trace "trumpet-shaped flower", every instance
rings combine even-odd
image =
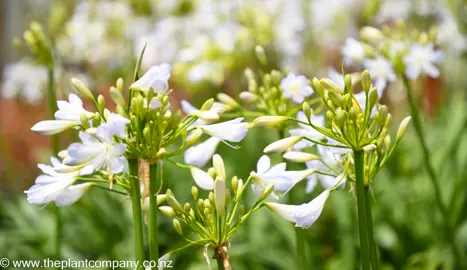
[[[245,137],[248,130],[246,122],[242,122],[244,118],[237,118],[232,120],[220,123],[208,125],[199,125],[198,128],[202,128],[203,132],[211,136],[219,138],[220,140],[232,142],[239,142]]]
[[[112,173],[119,173],[127,171],[128,167],[127,161],[123,155],[126,150],[126,144],[114,142],[112,136],[116,133],[107,127],[100,126],[97,130],[96,137],[90,135],[83,132],[78,133],[82,143],[74,143],[69,146],[67,150],[69,156],[63,160],[66,165],[81,165],[83,166],[79,173],[82,175],[86,175],[91,174],[100,169],[103,168]]]
[[[424,45],[414,44],[410,47],[409,54],[404,57],[405,71],[406,76],[411,79],[417,79],[421,74],[425,74],[433,78],[437,78],[439,75],[439,71],[436,65],[442,63],[446,55],[441,51],[435,49],[433,44],[429,43],[430,44]]]
[[[115,113],[111,113],[107,118],[106,122],[101,124],[99,127],[102,130],[113,133],[118,137],[122,139],[126,139],[128,135],[126,129],[126,125],[130,123],[130,120],[120,115]],[[111,134],[107,136],[111,136],[114,134]]]
[[[60,173],[55,170],[55,163],[59,163],[58,160],[52,160],[54,167],[43,164],[39,164],[38,167],[42,170],[43,174],[37,177],[35,184],[30,189],[25,191],[29,203],[34,204],[46,204],[54,200],[57,206],[64,206],[69,205],[79,200],[92,185],[92,183],[88,183],[73,185],[76,180],[78,175],[78,171],[73,171],[66,173]]]
[[[378,91],[382,96],[382,91],[386,88],[388,81],[391,82],[395,81],[397,78],[395,73],[391,62],[380,56],[379,56],[374,59],[366,59],[363,61],[363,65],[370,73]]]
[[[293,73],[289,73],[287,77],[283,78],[280,85],[282,86],[284,96],[288,98],[293,100],[295,103],[299,104],[303,102],[305,98],[313,94],[313,89],[308,83],[308,79],[302,75],[298,75],[298,76]]]
[[[313,174],[316,170],[312,169],[297,171],[286,171],[286,163],[280,163],[272,167],[271,166],[271,162],[269,156],[263,155],[259,160],[257,164],[257,170],[255,173],[254,171],[250,173],[253,182],[252,187],[253,190],[256,195],[261,196],[268,187],[272,184],[274,185],[274,190],[271,194],[272,198],[276,199],[280,198],[279,193],[285,193],[289,191],[296,184],[307,177]]]
[[[330,190],[325,190],[317,197],[310,202],[305,204],[297,205],[289,205],[270,202],[266,203],[266,206],[271,210],[286,220],[296,223],[296,227],[308,228],[318,219],[322,212],[326,201],[330,194]]]
[[[142,77],[132,84],[130,88],[139,90],[147,92],[151,86],[153,90],[156,94],[157,93],[168,89],[168,81],[170,77],[171,70],[171,66],[169,64],[163,63],[164,64],[152,66]]]
[[[213,190],[215,186],[215,182],[214,180],[209,174],[202,170],[198,168],[194,167],[193,166],[190,170],[191,173],[193,178],[198,186],[203,189],[208,190]]]
[[[362,63],[365,57],[364,49],[363,44],[356,40],[352,38],[347,38],[341,50],[341,54],[342,54],[345,60],[347,60],[346,64],[351,63],[358,64]]]
[[[53,135],[64,131],[76,126],[80,125],[80,123],[75,121],[61,120],[45,120],[47,121],[42,121],[34,125],[31,129],[31,130],[36,132],[42,135]]]
[[[200,119],[197,119],[193,126],[200,125],[208,124],[210,122],[208,118],[214,119],[218,119],[220,114],[222,114],[224,110],[219,104],[215,102],[211,108],[212,109],[210,109],[206,111],[201,111],[192,105],[187,101],[182,99],[181,103],[182,109],[184,113],[189,114],[197,115]]]
[[[184,159],[186,163],[198,167],[204,167],[207,163],[212,157],[215,153],[218,146],[221,140],[216,137],[212,137],[207,140],[201,143],[191,147],[187,149],[187,150],[184,154]]]
[[[323,139],[325,135],[323,135],[310,126],[299,123],[300,128],[292,129],[289,131],[290,135],[295,136],[301,136],[309,138],[315,140],[319,141]],[[305,148],[314,146],[314,143],[304,139],[303,139],[292,146],[293,149],[298,150]],[[320,115],[311,115],[310,120],[314,125],[319,126],[324,126],[324,116]],[[302,111],[297,114],[297,119],[305,122],[309,122],[305,115],[303,111]]]
[[[81,114],[85,114],[88,118],[92,117],[93,113],[89,112],[88,111],[84,109],[82,100],[76,95],[74,94],[70,94],[69,97],[69,101],[62,101],[64,100],[57,101],[57,103],[59,110],[55,112],[54,117],[59,120],[63,120],[74,121],[79,123],[80,122]]]

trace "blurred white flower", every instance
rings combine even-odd
[[[467,49],[467,37],[461,33],[457,24],[455,20],[450,13],[447,11],[441,13],[442,18],[440,22],[437,27],[437,42],[444,45],[448,46],[448,48],[452,50],[456,53],[461,53]]]
[[[312,87],[308,84],[308,80],[305,76],[301,75],[298,76],[293,73],[288,73],[287,77],[283,78],[280,85],[282,86],[284,96],[288,98],[293,100],[295,103],[299,104],[304,101],[306,97],[310,96],[313,92]]]
[[[29,203],[34,204],[46,204],[54,200],[57,206],[64,206],[69,205],[79,200],[92,185],[92,183],[88,183],[73,185],[73,184],[77,179],[78,171],[74,171],[66,173],[59,173],[55,171],[55,168],[44,164],[39,164],[38,167],[42,170],[43,174],[37,177],[34,185],[30,189],[25,191]],[[60,162],[52,159],[53,163]]]
[[[152,66],[146,73],[129,87],[133,89],[138,89],[142,91],[147,92],[151,86],[154,92],[157,93],[168,89],[168,81],[170,77],[171,68],[169,64],[163,63],[164,64]]]
[[[309,176],[313,174],[315,170],[311,169],[298,171],[286,171],[286,163],[281,163],[274,165],[276,166],[271,167],[271,162],[269,156],[264,155],[258,160],[257,167],[257,171],[252,171],[250,174],[253,182],[252,187],[253,192],[260,197],[264,192],[266,188],[268,188],[272,183],[274,186],[273,191],[270,196],[275,199],[279,199],[281,195],[285,194],[299,182]]]
[[[41,101],[44,95],[43,90],[47,82],[47,68],[37,65],[25,60],[22,60],[18,62],[7,64],[5,67],[3,77],[3,82],[1,86],[1,93],[4,98],[12,98],[18,96],[25,99],[26,102],[35,104]]]
[[[364,49],[363,44],[356,40],[352,38],[347,38],[344,44],[341,49],[341,54],[343,55],[345,62],[346,65],[353,64],[361,64],[363,61],[365,57]]]
[[[324,136],[313,128],[311,126],[299,123],[299,128],[292,129],[289,131],[290,135],[295,136],[303,136],[315,140],[319,141],[325,138]],[[303,139],[291,147],[295,150],[301,150],[301,149],[314,146],[315,144],[307,140]],[[324,115],[311,115],[310,120],[314,125],[319,126],[324,126]],[[308,121],[303,111],[300,111],[297,115],[297,119],[307,123]]]
[[[434,49],[434,44],[430,43],[425,45],[413,44],[410,48],[408,55],[404,57],[405,71],[406,76],[410,79],[414,79],[418,78],[421,74],[425,74],[433,78],[437,78],[439,75],[439,71],[436,65],[442,63],[445,57],[445,55],[442,51]]]
[[[296,227],[308,228],[318,219],[321,214],[324,207],[326,201],[330,194],[330,190],[325,190],[317,197],[310,202],[305,204],[297,205],[289,205],[270,202],[266,202],[266,206],[271,210],[286,220],[296,223]]]
[[[394,71],[392,63],[381,56],[377,56],[376,58],[372,59],[369,58],[364,60],[363,63],[364,68],[368,70],[371,75],[372,80],[374,81],[374,85],[377,89],[380,97],[381,97],[383,92],[386,87],[388,82],[394,82],[397,78],[397,77]]]

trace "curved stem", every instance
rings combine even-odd
[[[157,193],[161,183],[158,171],[158,167],[162,165],[157,162],[153,164],[150,164],[149,170],[150,176],[149,174],[150,180],[149,184],[150,194],[150,206],[148,224],[149,241],[150,255],[150,261],[156,261],[159,259],[158,240],[158,227],[157,214],[158,210],[157,203]],[[153,267],[152,269],[156,270],[158,267]]]
[[[441,191],[439,184],[438,178],[434,168],[431,162],[431,156],[427,146],[427,144],[423,135],[423,131],[422,120],[418,108],[414,99],[412,95],[412,91],[410,83],[407,77],[403,75],[403,79],[406,90],[411,112],[413,126],[414,126],[418,140],[422,149],[424,159],[424,163],[425,167],[428,172],[435,194],[436,203],[443,217],[446,236],[451,245],[456,264],[462,268],[463,268],[464,264],[461,253],[458,248],[455,242],[454,228],[451,228],[449,220],[449,213],[446,206],[443,201]]]
[[[141,199],[140,186],[138,174],[138,159],[129,159],[129,168],[131,177],[132,197],[131,195],[132,201],[133,218],[134,228],[134,235],[136,260],[138,263],[138,269],[143,269],[143,264],[145,259],[144,254],[144,246],[143,229],[142,220]]]
[[[363,270],[370,270],[370,255],[367,224],[366,217],[366,209],[364,189],[364,151],[354,151],[355,170],[356,182],[357,208],[358,220],[360,243],[361,257]]]
[[[53,66],[48,68],[48,101],[49,111],[51,119],[55,119],[54,114],[57,109],[56,99],[55,82],[54,70]],[[53,210],[55,221],[55,256],[58,261],[61,257],[61,226],[62,228],[60,213],[58,207],[54,206]],[[53,157],[57,155],[59,151],[59,144],[58,135],[52,135],[51,138],[51,145]]]

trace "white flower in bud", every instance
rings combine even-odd
[[[326,201],[330,194],[330,190],[325,190],[317,197],[310,202],[305,204],[297,205],[289,205],[270,202],[266,203],[266,206],[271,210],[286,220],[296,223],[296,227],[308,228],[318,219],[322,212]]]
[[[85,86],[83,82],[76,78],[72,78],[71,81],[72,84],[79,93],[89,99],[93,100],[94,98],[90,90]]]
[[[257,126],[265,126],[270,127],[277,126],[283,123],[289,119],[288,117],[284,116],[263,116],[259,117],[254,120],[254,124]]]
[[[305,124],[299,123],[299,128],[292,129],[289,131],[290,135],[295,136],[301,136],[309,138],[318,141],[320,141],[326,137],[320,133],[310,126]],[[304,139],[303,139],[293,145],[292,149],[296,150],[300,150],[304,148],[311,147],[315,145],[314,143]],[[316,126],[324,127],[324,115],[311,115],[310,121]],[[302,111],[297,114],[297,119],[304,122],[308,122],[308,120]]]
[[[352,38],[347,38],[341,50],[341,54],[342,54],[345,60],[345,64],[347,65],[352,64],[358,64],[362,63],[365,57],[364,47],[363,47],[362,43],[361,43],[356,40]]]
[[[431,43],[424,45],[414,44],[410,47],[408,55],[404,57],[405,71],[406,76],[410,79],[414,79],[418,78],[421,74],[425,74],[433,78],[439,77],[439,71],[436,65],[441,63],[444,61],[445,55],[442,51],[434,49],[434,45]]]
[[[308,80],[305,76],[301,75],[296,75],[293,73],[289,73],[288,76],[282,79],[280,85],[283,90],[283,95],[288,98],[293,100],[295,103],[300,104],[305,100],[305,98],[313,94],[313,88],[308,84]]]
[[[376,28],[368,26],[364,26],[360,31],[360,35],[362,39],[372,44],[377,45],[381,42],[384,36],[380,30]]]
[[[215,203],[216,209],[218,216],[222,216],[225,210],[226,198],[227,195],[226,186],[225,180],[219,177],[217,177],[215,181],[214,196]]]
[[[213,121],[217,121],[219,119],[219,115],[223,113],[224,111],[221,104],[214,102],[212,106],[209,110],[205,111],[200,111],[200,110],[196,108],[187,101],[182,99],[181,103],[182,109],[184,113],[194,115],[200,118],[192,126],[207,124]]]
[[[130,86],[131,89],[136,89],[145,92],[149,91],[150,86],[156,94],[160,92],[168,89],[168,81],[170,77],[171,69],[169,64],[164,63],[164,64],[152,66],[145,74]]]
[[[298,142],[304,137],[300,136],[293,136],[283,139],[282,139],[270,144],[264,149],[264,153],[268,154],[271,153],[280,153],[284,152],[290,148]]]
[[[213,157],[213,166],[215,170],[217,177],[219,177],[223,179],[226,179],[226,175],[225,168],[223,160],[221,156],[217,154],[216,153]]]
[[[209,174],[202,170],[198,168],[194,167],[193,166],[190,170],[192,176],[198,186],[203,189],[208,190],[213,190],[215,185],[215,181],[214,180]]]
[[[31,129],[31,130],[36,132],[42,135],[53,135],[64,131],[76,126],[80,125],[80,122],[64,120],[45,120],[47,121],[42,121],[34,125]]]
[[[215,137],[212,137],[207,140],[201,143],[191,147],[187,149],[184,155],[184,159],[186,163],[198,167],[204,167],[214,154],[221,140]]]
[[[284,152],[283,158],[290,161],[295,162],[301,163],[313,160],[317,160],[320,159],[318,155],[317,157],[316,155],[304,152],[289,151],[285,153]]]
[[[252,171],[250,174],[253,182],[252,187],[253,191],[257,196],[261,196],[272,183],[274,186],[274,191],[270,194],[272,198],[277,199],[279,198],[281,194],[288,192],[293,186],[302,180],[314,173],[315,170],[312,169],[299,171],[286,171],[286,163],[280,163],[272,167],[271,166],[271,162],[269,156],[264,155],[258,160],[257,167],[257,172]]]
[[[57,206],[64,206],[72,204],[81,198],[84,194],[93,184],[89,183],[74,185],[73,184],[76,180],[78,175],[78,171],[74,171],[67,173],[60,173],[55,170],[55,164],[54,167],[40,163],[38,166],[44,174],[41,175],[37,178],[35,183],[29,190],[25,191],[29,203],[34,204],[46,204],[54,200]],[[57,160],[52,163],[61,163]]]
[[[239,105],[233,98],[228,95],[224,93],[219,93],[217,96],[218,100],[222,103],[226,104],[232,107],[233,108],[238,107]]]
[[[82,113],[84,113],[88,118],[92,118],[93,114],[93,113],[86,111],[83,107],[83,103],[81,99],[76,95],[74,94],[70,94],[69,97],[69,101],[57,101],[57,103],[59,110],[55,112],[54,116],[58,120],[66,120],[71,121],[80,122],[80,118]]]
[[[377,146],[374,144],[369,144],[371,145],[367,145],[363,147],[363,150],[366,152],[372,152],[377,149]]]
[[[202,129],[204,133],[205,133],[211,136],[219,138],[221,140],[232,142],[239,142],[245,137],[248,130],[246,122],[242,122],[243,118],[237,118],[232,120],[220,123],[208,125],[199,125],[198,127]]]
[[[375,84],[375,86],[378,90],[379,96],[381,97],[384,89],[386,88],[388,82],[394,82],[397,78],[395,73],[391,62],[380,56],[379,56],[374,59],[365,59],[363,63],[364,68],[368,70]]]
[[[248,102],[253,102],[257,100],[259,98],[256,95],[248,91],[244,91],[239,94],[240,99],[241,99]]]
[[[402,139],[405,134],[407,130],[408,124],[410,123],[411,119],[410,115],[409,117],[404,118],[399,127],[397,132],[396,139],[398,141]]]

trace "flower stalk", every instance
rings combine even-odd
[[[436,205],[437,205],[442,215],[444,222],[444,227],[447,238],[451,245],[456,265],[463,266],[464,264],[461,254],[455,242],[454,230],[451,226],[449,220],[449,213],[445,204],[442,199],[441,191],[437,175],[431,161],[431,156],[424,137],[422,122],[418,107],[414,99],[411,86],[409,80],[406,76],[403,76],[404,87],[405,86],[410,107],[410,111],[413,121],[413,125],[415,129],[417,137],[423,152],[423,157],[424,165],[429,175],[435,194]]]
[[[216,247],[214,251],[213,259],[216,259],[218,267],[219,270],[232,270],[229,257],[227,252],[223,246],[219,246],[221,247]]]
[[[149,237],[150,259],[152,261],[156,261],[159,259],[158,240],[158,225],[157,214],[158,210],[157,201],[157,194],[160,187],[160,175],[162,171],[161,168],[161,164],[157,161],[149,165],[150,181],[149,185],[150,191],[150,200],[148,226]],[[157,270],[157,267],[152,268]]]
[[[365,186],[364,189],[365,204],[366,210],[367,232],[368,230],[368,239],[370,251],[370,256],[372,268],[374,270],[378,269],[378,265],[377,250],[374,235],[373,223],[371,205],[371,196],[369,186]]]
[[[128,160],[129,164],[129,169],[131,178],[132,204],[133,215],[135,250],[136,260],[138,263],[138,269],[143,269],[144,255],[144,248],[143,227],[142,220],[141,199],[140,186],[138,174],[138,159],[133,158]]]

